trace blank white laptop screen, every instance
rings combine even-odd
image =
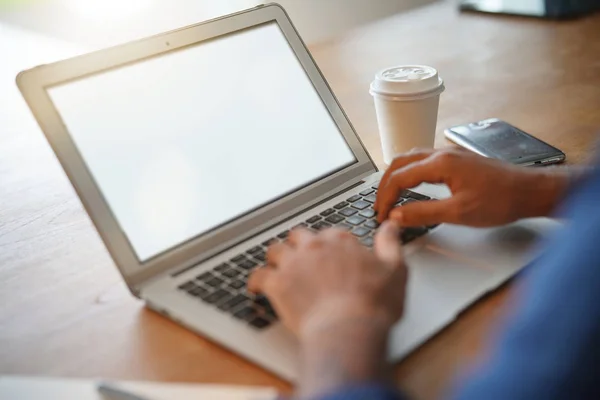
[[[356,162],[353,154],[277,24],[272,22],[122,67],[52,87],[47,90],[71,137],[119,224],[140,260],[144,261],[182,243]]]

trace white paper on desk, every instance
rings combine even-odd
[[[265,388],[188,384],[171,384],[136,382],[111,382],[114,386],[149,400],[264,400],[276,400],[277,394],[274,389]],[[107,400],[97,392],[96,386],[98,382],[89,380],[59,379],[13,376],[0,376],[0,400]]]

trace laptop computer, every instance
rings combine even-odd
[[[276,313],[265,297],[253,298],[246,293],[246,280],[250,272],[264,263],[267,246],[285,239],[290,230],[300,225],[316,232],[334,226],[351,231],[365,246],[371,246],[377,226],[372,208],[381,176],[282,7],[272,3],[156,36],[22,72],[17,79],[18,86],[58,158],[130,290],[148,306],[176,322],[219,343],[288,380],[297,379],[297,341],[278,321]],[[528,262],[528,246],[555,225],[551,220],[534,219],[494,229],[476,229],[447,225],[406,230],[402,236],[410,271],[405,317],[391,332],[389,359],[397,360],[435,334],[484,293],[499,286]],[[404,192],[397,204],[450,196],[445,186],[423,185]]]

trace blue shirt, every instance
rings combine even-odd
[[[600,168],[581,182],[566,206],[563,214],[570,222],[547,242],[546,251],[525,272],[516,292],[515,310],[509,318],[505,329],[498,335],[492,356],[487,363],[479,368],[460,383],[447,398],[454,400],[509,400],[600,399]],[[341,389],[338,393],[323,397],[318,400],[395,400],[406,399],[400,392],[377,385]]]

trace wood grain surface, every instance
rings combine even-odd
[[[72,377],[94,377],[181,382],[271,385],[287,393],[291,386],[232,353],[150,311],[129,295],[104,247],[39,129],[29,114],[10,77],[2,76],[0,95],[0,374],[33,374]],[[442,1],[413,11],[390,17],[313,48],[315,58],[369,151],[382,162],[373,105],[367,89],[376,69],[409,62],[437,66],[448,87],[440,103],[437,146],[445,145],[442,133],[444,127],[491,117],[500,117],[564,150],[570,163],[582,163],[591,155],[600,125],[600,14],[575,21],[559,22],[457,13],[453,1]],[[487,351],[486,336],[499,322],[511,290],[510,285],[490,295],[461,315],[457,321],[396,366],[397,382],[417,399],[437,399],[448,387],[453,376]]]

